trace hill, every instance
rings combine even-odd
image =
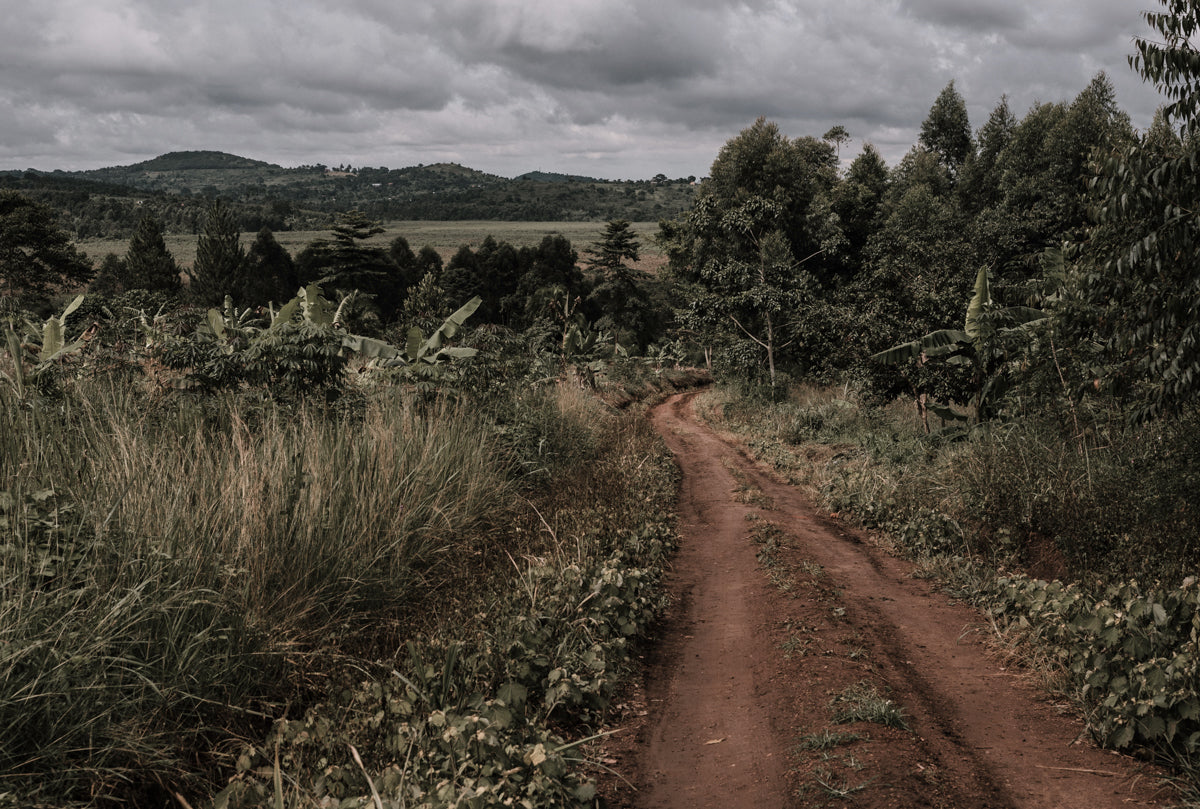
[[[558,173],[543,172],[539,170],[522,174],[515,179],[519,181],[525,180],[541,182],[556,183],[580,182],[589,183],[601,182],[597,179],[578,175],[570,175]]]
[[[280,169],[280,166],[227,153],[212,151],[182,151],[166,153],[155,158],[125,168],[130,170],[157,171],[180,171],[214,169],[245,169],[268,168]]]
[[[335,213],[354,209],[380,220],[602,221],[656,221],[685,211],[694,199],[695,186],[687,180],[606,181],[593,178],[536,171],[510,179],[449,162],[400,168],[302,166],[293,168],[217,151],[176,151],[130,165],[75,172],[0,172],[0,187],[14,187],[61,210],[78,237],[127,237],[143,214],[152,212],[170,232],[197,232],[209,200],[220,197],[234,205],[244,230],[320,229],[329,226]]]

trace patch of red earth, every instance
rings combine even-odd
[[[823,806],[900,807],[1068,807],[1080,809],[1168,805],[1171,799],[1155,769],[1091,745],[1080,722],[1044,697],[1019,673],[1005,668],[987,648],[981,616],[914,577],[912,566],[879,550],[865,535],[816,513],[798,490],[778,482],[697,420],[689,407],[694,394],[682,394],[656,409],[652,416],[684,472],[679,509],[682,542],[668,579],[674,605],[657,630],[658,642],[646,655],[644,684],[628,692],[616,721],[623,729],[592,751],[618,774],[601,777],[602,793],[612,808],[645,809]],[[867,690],[903,709],[907,730],[864,721],[837,722],[839,711],[857,704],[848,698]]]

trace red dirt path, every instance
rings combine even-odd
[[[1151,768],[1091,745],[1080,722],[1038,693],[1022,674],[1008,669],[988,650],[982,616],[913,576],[913,567],[882,552],[863,534],[818,514],[797,489],[780,483],[698,421],[690,408],[694,393],[675,396],[651,414],[684,473],[679,509],[682,543],[667,581],[674,601],[646,663],[644,687],[629,695],[621,721],[626,732],[609,738],[601,755],[627,782],[604,778],[601,788],[611,807],[635,809],[843,806],[876,807],[1064,807],[1082,809],[1169,805],[1170,797]],[[856,686],[873,688],[904,709],[909,730],[868,722],[836,723],[834,699]]]

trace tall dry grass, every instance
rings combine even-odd
[[[35,785],[54,801],[117,793],[152,806],[170,788],[203,776],[202,758],[238,727],[252,734],[300,688],[320,656],[346,655],[355,639],[415,608],[445,573],[486,542],[513,507],[512,488],[490,431],[468,408],[446,403],[419,406],[400,398],[380,398],[355,414],[335,416],[317,407],[284,408],[230,398],[158,407],[118,385],[98,380],[80,383],[55,402],[23,401],[0,387],[0,728],[0,794],[13,784]]]

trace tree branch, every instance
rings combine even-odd
[[[765,349],[770,349],[770,346],[759,338],[754,335],[748,330],[732,315],[730,315],[731,320],[746,334],[746,336]]]

